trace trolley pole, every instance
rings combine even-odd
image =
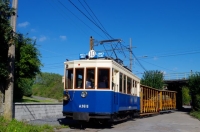
[[[13,99],[14,83],[14,71],[15,55],[15,43],[13,43],[10,47],[9,45],[8,56],[9,62],[9,66],[7,67],[9,67],[8,71],[9,69],[9,83],[7,89],[5,91],[5,100],[4,117],[7,119],[12,120],[13,118]],[[16,30],[16,24],[17,14],[17,10],[18,0],[13,0],[12,3],[12,8],[16,9],[15,10],[15,15],[11,16],[11,25],[13,29],[14,34],[13,35],[15,34]]]

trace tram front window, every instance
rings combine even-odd
[[[85,87],[88,88],[95,88],[95,68],[89,68],[87,69],[86,70],[86,80]]]
[[[73,69],[67,69],[66,72],[66,85],[65,89],[72,89],[73,87]]]
[[[109,88],[109,83],[110,85],[109,81],[110,83],[109,74],[109,69],[107,69],[99,68],[98,71],[98,88]]]
[[[83,77],[84,73],[84,69],[82,68],[79,69],[78,67],[76,70],[75,68],[75,88],[83,88],[83,87],[84,75]]]

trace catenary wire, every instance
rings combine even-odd
[[[100,36],[103,37],[103,36],[98,33],[89,26],[77,16],[71,11],[59,0],[58,1],[59,3],[73,15],[86,26],[94,32]]]
[[[110,37],[111,39],[112,37],[98,25],[93,21],[82,11],[70,0],[67,0],[80,12],[89,20],[96,26],[104,33]]]

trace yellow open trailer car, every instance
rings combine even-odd
[[[140,98],[140,114],[141,116],[144,115],[158,114],[162,112],[169,112],[176,109],[176,91],[160,90],[143,85],[141,85]]]

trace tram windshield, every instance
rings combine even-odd
[[[94,66],[94,68],[90,67],[92,68],[75,68],[74,70],[71,68],[66,70],[65,79],[65,89],[109,89],[110,87],[110,69],[108,68],[97,68],[97,70]]]
[[[78,68],[76,69],[75,70],[75,88],[83,88],[84,74],[84,68],[79,68],[81,69]]]
[[[86,89],[90,88],[89,89],[94,88],[95,88],[95,79],[96,81],[95,76],[95,68],[87,68],[86,71],[86,77],[85,88],[88,88]]]
[[[110,85],[109,80],[110,82],[109,75],[109,69],[102,68],[98,68],[98,88],[109,88],[109,83]]]

